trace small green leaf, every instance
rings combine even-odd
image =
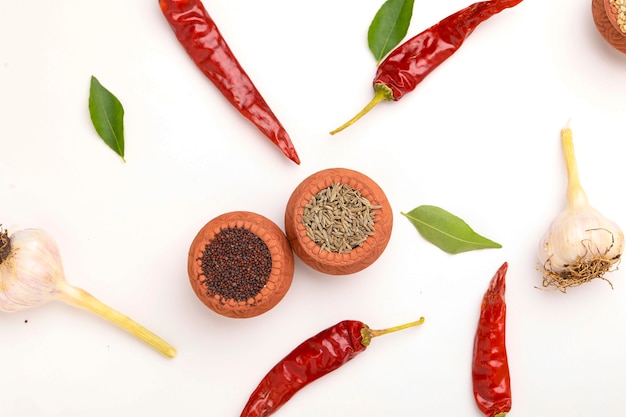
[[[401,213],[408,218],[422,236],[428,241],[446,252],[453,254],[469,251],[488,248],[501,248],[501,245],[477,234],[465,221],[441,208],[434,206],[422,205],[407,213]]]
[[[108,146],[124,159],[124,123],[123,125],[124,110],[121,103],[111,92],[101,85],[93,75],[91,79],[89,101],[89,109],[91,120],[95,129],[98,134]]]
[[[392,50],[397,46],[407,33],[412,15],[414,0],[387,0],[381,7],[376,14],[368,30],[368,43],[370,49],[378,63]]]

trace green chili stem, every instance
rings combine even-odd
[[[389,101],[393,100],[393,93],[390,88],[383,84],[375,84],[374,88],[375,94],[371,101],[355,116],[347,122],[338,128],[330,132],[331,136],[345,129],[353,124],[366,114],[378,104],[382,101]]]
[[[407,328],[414,327],[423,324],[425,320],[423,316],[419,320],[412,322],[389,328],[375,330],[370,328],[365,324],[361,332],[362,338],[362,342],[361,342],[364,346],[368,346],[372,338],[384,335],[390,333],[406,329]]]

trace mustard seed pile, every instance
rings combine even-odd
[[[349,253],[355,248],[362,245],[368,237],[374,234],[375,212],[382,206],[375,206],[358,191],[345,184],[335,183],[330,186],[318,192],[305,207],[302,221],[306,228],[307,236],[320,247],[320,252],[324,250],[337,253]]]
[[[218,295],[224,300],[232,299],[238,302],[245,301],[255,297],[267,284],[272,268],[272,259],[269,249],[263,240],[247,229],[235,227],[221,230],[206,246],[201,259],[201,268],[205,277],[203,283],[207,289],[207,294],[212,296]]]

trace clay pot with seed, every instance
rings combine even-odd
[[[221,315],[234,318],[247,318],[257,316],[270,310],[284,297],[291,285],[294,272],[294,260],[292,250],[283,232],[274,222],[259,214],[243,211],[236,211],[223,214],[210,221],[198,232],[191,245],[188,256],[188,274],[192,288],[196,295],[208,308]]]
[[[626,53],[626,2],[619,0],[592,0],[592,15],[597,29],[607,42],[616,49],[623,53]]]
[[[310,267],[320,272],[331,275],[345,275],[355,273],[366,268],[378,259],[385,249],[389,241],[392,229],[393,217],[389,202],[383,190],[369,177],[359,172],[344,168],[332,168],[317,172],[302,181],[293,192],[288,201],[285,214],[285,230],[288,240],[297,256]],[[355,200],[355,194],[360,195],[358,207],[351,206],[346,202],[337,203],[334,199],[345,190],[344,199]],[[350,218],[350,212],[369,212],[371,219],[367,220]],[[345,245],[354,243],[361,242],[348,250]],[[349,227],[341,220],[342,216],[348,217],[347,225],[353,225]],[[366,224],[365,230],[356,224]],[[358,236],[367,234],[364,240]],[[345,235],[351,236],[344,240]]]

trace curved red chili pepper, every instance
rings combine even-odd
[[[250,397],[242,412],[240,417],[266,417],[271,415],[289,400],[296,393],[305,386],[323,376],[337,369],[365,350],[373,337],[421,324],[425,321],[422,317],[419,321],[383,330],[373,330],[360,321],[345,320],[321,332],[302,343],[273,367],[261,381]]]
[[[508,267],[506,261],[496,273],[492,279],[482,301],[480,316],[474,342],[472,370],[473,391],[477,406],[486,417],[504,417],[510,411],[512,403],[509,368],[505,341],[506,325],[505,278]]]
[[[296,163],[301,163],[289,136],[266,102],[248,76],[230,49],[217,27],[200,0],[159,0],[160,8],[179,41],[188,54],[199,68],[219,90],[230,103],[246,118],[256,125],[258,129],[274,143],[290,159]]]
[[[379,65],[373,83],[375,95],[371,102],[360,112],[348,122],[330,133],[334,134],[340,132],[354,123],[382,101],[398,101],[407,93],[413,91],[416,87],[425,77],[459,49],[467,38],[479,24],[505,9],[519,4],[522,0],[491,0],[477,2],[451,15],[395,48]]]

